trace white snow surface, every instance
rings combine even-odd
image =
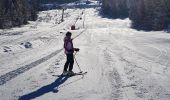
[[[40,12],[37,22],[30,22],[30,24],[15,28],[3,30],[0,30],[0,100],[68,100],[170,100],[170,34],[162,31],[152,32],[139,31],[130,28],[131,21],[128,19],[111,19],[106,17],[102,17],[99,13],[99,8],[89,6],[91,7],[80,9],[66,9],[64,17],[64,22],[60,22],[61,15],[61,10],[52,10]],[[63,39],[67,31],[71,31],[73,34],[72,38],[76,37],[73,41],[75,47],[81,48],[79,52],[75,55],[75,57],[82,70],[88,72],[85,76],[62,77],[60,78],[56,76],[62,73],[66,57],[63,50]],[[79,69],[75,61],[73,72],[79,72]],[[70,30],[70,26],[75,24],[77,30]]]

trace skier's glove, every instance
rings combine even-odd
[[[74,50],[78,52],[80,49],[78,48],[74,48]]]

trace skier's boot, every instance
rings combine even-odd
[[[68,71],[68,75],[71,76],[75,74],[73,71]]]
[[[67,71],[63,71],[62,75],[65,75],[63,76],[68,75],[68,72]]]

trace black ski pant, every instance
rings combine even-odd
[[[67,60],[64,66],[64,71],[67,71],[69,65],[69,71],[72,71],[74,62],[74,58],[73,53],[71,54],[66,54],[67,58]]]

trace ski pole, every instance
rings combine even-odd
[[[74,56],[75,61],[80,71],[81,74],[82,72],[82,71],[75,57],[75,56],[77,52],[76,52]]]

